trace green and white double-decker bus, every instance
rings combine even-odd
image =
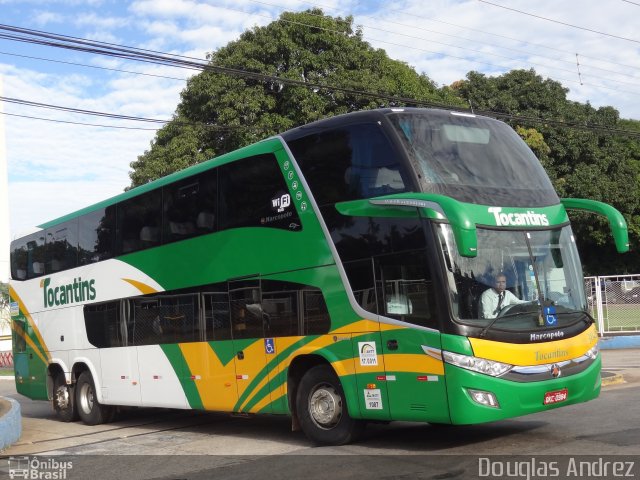
[[[109,422],[118,406],[163,407],[246,413],[285,414],[316,444],[343,444],[354,440],[367,421],[418,421],[442,424],[471,424],[508,418],[593,399],[599,395],[601,380],[596,328],[587,310],[581,266],[566,210],[574,207],[608,216],[618,250],[628,250],[627,224],[616,209],[594,201],[558,198],[537,158],[509,126],[493,119],[449,111],[406,108],[357,112],[313,123],[168,176],[43,225],[33,234],[13,241],[11,248],[12,281],[10,288],[17,391],[33,399],[49,399],[62,421]],[[486,311],[484,297],[501,290],[508,300]]]

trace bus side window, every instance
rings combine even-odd
[[[222,283],[206,287],[203,293],[203,307],[205,324],[206,340],[211,341],[227,340],[231,339],[231,328],[229,304],[229,295],[226,283]]]
[[[106,208],[97,210],[83,215],[79,218],[78,247],[78,265],[85,265],[114,257],[114,253],[116,226],[116,206],[111,206]]]
[[[303,293],[304,302],[303,329],[302,335],[317,335],[329,333],[331,327],[331,323],[329,313],[322,292],[318,289],[306,289]]]
[[[244,281],[233,281],[229,282],[229,290],[231,310],[232,334],[234,339],[251,338],[259,338],[263,337],[263,322],[268,321],[268,315],[265,315],[261,302],[259,280],[246,280]]]
[[[45,269],[47,274],[77,267],[78,255],[78,219],[74,219],[47,229],[45,233],[46,243],[46,264]]]

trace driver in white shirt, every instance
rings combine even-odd
[[[493,288],[490,288],[483,292],[481,296],[481,317],[488,319],[496,318],[499,314],[501,310],[510,305],[524,303],[528,303],[526,301],[518,299],[515,295],[506,289],[506,276],[503,274],[496,274]]]

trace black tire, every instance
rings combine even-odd
[[[364,429],[365,423],[361,420],[356,420],[350,417],[341,383],[332,368],[327,365],[318,365],[307,371],[302,378],[298,387],[296,402],[297,415],[302,429],[306,436],[313,442],[319,445],[343,445],[355,441]]]
[[[67,423],[78,420],[79,416],[76,406],[75,392],[72,385],[67,385],[64,373],[59,373],[54,377],[53,385],[52,406],[59,420]]]
[[[75,387],[76,395],[76,406],[80,419],[85,423],[89,425],[96,425],[108,422],[111,417],[112,407],[102,405],[98,402],[95,391],[95,386],[91,374],[85,370],[79,377]]]

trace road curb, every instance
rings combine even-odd
[[[602,337],[599,341],[599,349],[617,349],[636,348],[640,348],[640,335],[620,335],[618,336]]]
[[[620,374],[616,374],[609,372],[604,372],[603,370],[601,384],[603,387],[620,384],[625,383],[624,377]]]
[[[5,397],[0,397],[3,402],[8,402],[10,405],[9,409],[0,417],[0,452],[19,440],[22,432],[21,415],[21,410],[20,405],[16,400]]]

